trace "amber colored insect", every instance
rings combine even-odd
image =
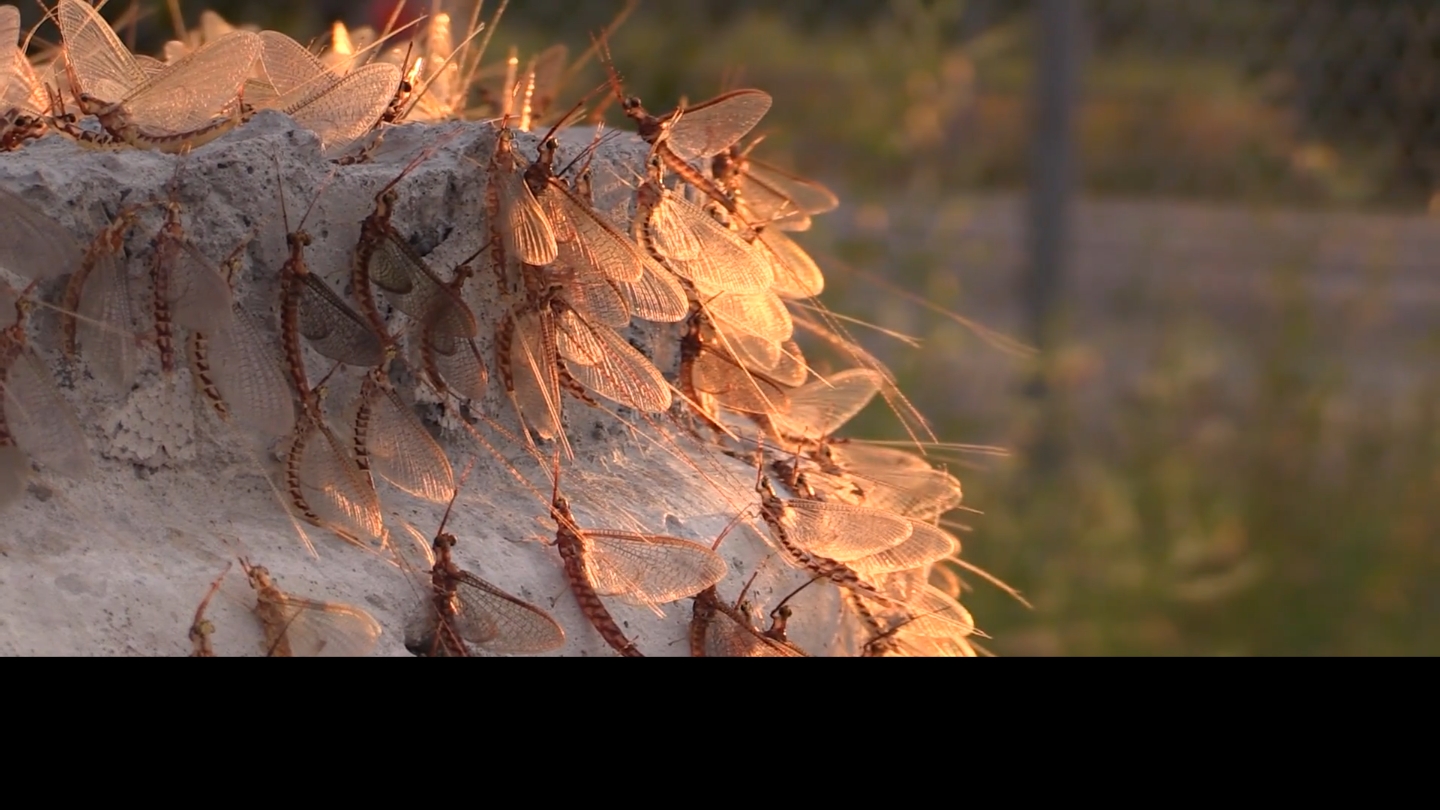
[[[29,345],[26,329],[29,312],[34,305],[29,297],[35,282],[18,297],[11,297],[7,287],[0,299],[0,306],[15,313],[15,321],[0,331],[0,510],[23,497],[30,476],[32,459],[74,479],[88,477],[93,470],[93,463],[83,431],[74,413],[57,390],[44,363]]]
[[[398,66],[382,62],[367,64],[343,76],[332,71],[306,49],[287,36],[273,31],[259,33],[261,48],[258,61],[265,79],[247,85],[247,100],[258,109],[276,109],[289,115],[299,124],[315,132],[319,138],[322,152],[332,154],[350,144],[377,124],[394,99],[402,77]]]
[[[240,563],[256,596],[255,614],[262,625],[266,655],[280,657],[362,657],[372,653],[382,631],[380,624],[366,611],[346,604],[305,599],[287,594],[276,586],[267,569],[241,558]]]
[[[96,116],[111,138],[136,147],[176,152],[206,143],[244,121],[247,107],[237,100],[245,78],[261,50],[261,39],[251,32],[235,31],[169,65],[161,63],[153,67],[131,54],[96,10],[80,0],[60,0],[55,11],[64,46],[65,62],[70,87],[82,112]]]

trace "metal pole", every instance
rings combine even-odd
[[[1070,222],[1076,170],[1074,120],[1078,101],[1083,35],[1083,0],[1038,0],[1036,24],[1037,67],[1030,168],[1030,253],[1020,290],[1030,338],[1039,353],[1025,392],[1038,409],[1039,421],[1030,437],[1028,455],[1033,470],[1040,472],[1056,470],[1062,462],[1063,428],[1057,422],[1059,410],[1051,400],[1046,381],[1058,342],[1056,333],[1069,253]]]
[[[1064,283],[1075,170],[1074,117],[1078,98],[1083,14],[1080,0],[1039,0],[1037,7],[1037,67],[1030,170],[1030,233],[1031,249],[1022,292],[1031,339],[1044,354],[1054,347],[1053,321]]]

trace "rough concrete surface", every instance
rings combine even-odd
[[[279,587],[296,596],[354,604],[372,613],[384,628],[376,654],[405,655],[405,629],[422,611],[423,586],[391,563],[293,518],[271,480],[279,468],[277,449],[219,421],[195,393],[186,369],[166,388],[151,344],[135,389],[120,397],[95,378],[83,359],[73,367],[60,357],[56,314],[42,310],[32,320],[30,335],[85,429],[100,470],[91,480],[71,481],[41,468],[24,499],[0,516],[0,653],[32,655],[180,655],[190,652],[187,631],[200,598],[227,563],[242,555],[270,569]],[[371,163],[340,167],[322,159],[315,137],[276,113],[262,113],[246,126],[183,157],[138,151],[96,152],[52,136],[0,157],[0,183],[61,223],[73,238],[85,244],[122,204],[162,196],[175,176],[188,239],[217,263],[259,227],[249,246],[237,295],[273,331],[277,328],[278,274],[286,253],[279,176],[291,229],[308,213],[309,265],[346,294],[349,260],[374,194],[421,150],[443,136],[455,135],[402,182],[394,224],[444,274],[483,244],[483,168],[494,138],[489,124],[408,125],[391,129]],[[561,483],[583,526],[627,528],[711,541],[740,510],[755,506],[754,469],[690,440],[667,419],[620,414],[638,430],[569,399],[564,408],[577,459],[563,462]],[[523,448],[492,431],[485,434],[531,483],[527,487],[463,433],[443,431],[442,440],[458,475],[472,456],[477,460],[450,519],[461,566],[549,612],[564,628],[568,640],[560,655],[613,655],[579,611],[564,578],[547,509],[549,478]],[[719,548],[731,571],[718,590],[732,600],[757,567],[757,601],[768,608],[808,578],[781,561],[750,525],[740,525]],[[263,655],[260,626],[250,612],[255,599],[236,566],[209,608],[217,654]],[[840,626],[837,591],[819,583],[797,596],[791,637],[814,655],[855,648],[849,629]],[[690,599],[664,606],[665,617],[610,597],[606,602],[645,655],[685,655]],[[380,482],[380,493],[392,539],[406,543],[410,528],[429,540],[445,508],[412,498]],[[673,372],[675,327],[644,327],[631,334],[663,371]],[[472,300],[481,328],[478,343],[488,361],[499,304],[489,296],[495,286],[483,277]],[[160,219],[152,212],[126,242],[137,297],[146,293],[139,274]],[[599,160],[640,167],[646,147],[628,135],[605,144]],[[358,387],[360,370],[344,369],[326,404],[333,420],[340,419]],[[493,369],[486,412],[512,431],[517,425]],[[64,277],[42,284],[41,299],[57,301]],[[587,131],[566,134],[568,156],[591,137]],[[317,380],[331,367],[311,351],[310,375]],[[612,191],[633,174],[619,166],[610,172]],[[533,156],[537,135],[518,136],[523,155]],[[434,421],[437,406],[420,401],[420,413]],[[319,554],[312,558],[301,539],[302,528]]]

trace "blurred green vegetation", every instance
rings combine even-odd
[[[1071,333],[1072,346],[1037,362],[1054,384],[1054,398],[1039,405],[1002,391],[1005,407],[979,411],[947,406],[979,383],[1011,384],[1028,360],[1000,358],[1014,373],[977,382],[960,377],[971,357],[997,355],[970,332],[881,292],[841,268],[854,266],[962,312],[988,314],[1006,308],[1005,290],[988,289],[975,268],[997,266],[957,237],[987,201],[978,191],[1024,188],[1033,51],[1027,14],[1009,14],[962,34],[965,3],[895,0],[860,20],[804,21],[743,3],[724,17],[685,14],[702,4],[646,4],[611,43],[628,86],[657,111],[719,92],[723,81],[767,89],[777,100],[765,123],[765,155],[833,185],[847,203],[801,238],[828,267],[832,308],[922,338],[919,351],[872,339],[944,440],[1023,446],[1042,427],[1058,431],[1064,451],[1057,466],[1037,471],[1023,456],[962,470],[973,533],[963,535],[966,558],[1018,587],[1036,604],[1032,613],[978,580],[967,602],[1001,654],[1440,654],[1440,411],[1440,335],[1387,349],[1411,384],[1397,392],[1365,385],[1334,347],[1334,337],[1363,327],[1364,312],[1340,320],[1320,312],[1311,288],[1319,270],[1293,261],[1271,263],[1272,317],[1222,322],[1201,311],[1163,319],[1132,342],[1139,369],[1117,382],[1086,373],[1101,333]],[[1202,48],[1105,46],[1090,54],[1079,121],[1084,189],[1091,194],[1200,199],[1230,205],[1383,210],[1416,205],[1417,198],[1388,196],[1394,154],[1383,144],[1330,139],[1276,99],[1250,55],[1212,40]],[[582,51],[595,24],[527,18],[516,0],[517,12],[499,28],[489,60],[516,44],[526,54],[558,40]],[[897,435],[894,421],[874,405],[856,422],[855,435]],[[1235,385],[1221,344],[1243,351],[1249,378]],[[1232,5],[1216,0],[1216,26],[1237,26]],[[1132,268],[1140,287],[1175,267]],[[581,93],[601,80],[597,70],[573,88]]]

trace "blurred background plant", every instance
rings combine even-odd
[[[643,4],[610,44],[628,87],[657,111],[734,86],[760,86],[775,97],[761,154],[835,187],[845,204],[800,237],[827,270],[829,307],[920,340],[918,349],[861,328],[857,333],[888,363],[941,439],[1013,446],[1013,457],[959,457],[974,533],[963,535],[966,557],[1023,590],[1036,605],[1031,613],[980,581],[967,601],[1001,654],[1440,654],[1440,310],[1440,225],[1430,215],[1440,177],[1440,4],[1417,0],[1077,0],[1081,22],[1062,33],[1080,54],[1072,144],[1078,161],[1050,343],[1034,358],[935,308],[966,315],[1007,336],[1033,334],[1021,290],[1035,234],[1026,210],[1039,57],[1041,0],[789,0],[670,0]],[[578,54],[622,4],[514,0],[486,61],[563,42]],[[213,3],[225,17],[321,38],[332,19],[379,25],[394,2]],[[155,51],[171,29],[162,1],[148,0],[136,36]],[[905,438],[895,419],[875,405],[856,421],[853,435]],[[1061,451],[1042,462],[1028,453],[1042,433]],[[601,81],[598,69],[574,84],[572,98]],[[1022,393],[1037,376],[1046,382],[1041,399]],[[202,5],[183,3],[192,24]]]

